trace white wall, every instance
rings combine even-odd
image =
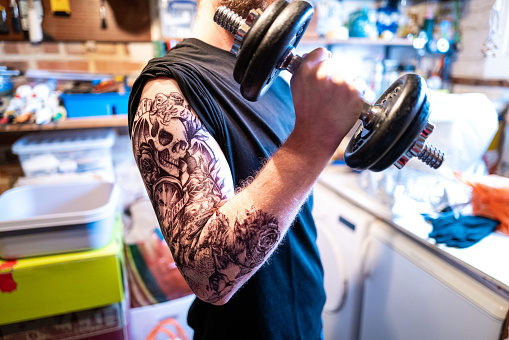
[[[509,79],[509,24],[507,23],[509,19],[509,1],[505,0],[499,0],[498,5],[500,10],[499,25],[499,29],[492,39],[499,48],[495,56],[487,55],[483,50],[483,46],[490,36],[490,14],[497,0],[470,0],[466,2],[460,26],[462,39],[461,48],[452,67],[452,75],[456,77],[463,77],[481,79]]]

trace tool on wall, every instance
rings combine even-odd
[[[5,7],[4,7],[0,5],[0,34],[7,34],[10,32],[9,27],[7,21],[7,16]]]
[[[349,167],[360,170],[382,171],[394,164],[400,170],[413,156],[435,169],[439,168],[444,160],[444,153],[425,141],[435,126],[428,122],[430,107],[426,94],[426,82],[417,74],[406,74],[393,83],[373,105],[365,101],[360,114],[361,123],[349,143],[345,153],[345,162]],[[276,0],[265,11],[253,9],[245,20],[224,6],[218,7],[213,21],[236,36],[231,51],[238,57],[234,69],[234,78],[240,85],[241,94],[248,100],[256,101],[270,86],[282,70],[288,70],[292,75],[296,73],[303,59],[295,53],[295,48],[304,34],[314,12],[312,5],[305,0],[295,0],[289,4],[286,0]]]
[[[42,24],[42,19],[38,12],[33,0],[29,0],[28,15],[29,40],[32,44],[36,44],[42,41],[43,37]]]
[[[490,13],[489,22],[489,34],[487,38],[484,43],[481,51],[485,57],[495,57],[501,53],[500,48],[502,44],[502,38],[500,20],[502,9],[502,0],[496,0],[494,4]]]
[[[12,26],[13,32],[17,33],[21,32],[21,20],[18,7],[16,0],[11,0],[9,5],[10,9]]]
[[[106,29],[107,28],[106,13],[106,8],[105,4],[106,2],[105,0],[101,0],[100,9],[101,23],[101,27],[102,29]]]
[[[69,0],[50,0],[50,4],[51,12],[55,15],[65,16],[69,16],[71,13],[70,3]]]
[[[41,42],[43,38],[42,23],[44,12],[41,0],[19,0],[19,12],[20,16],[21,28],[25,33],[31,43],[37,43]]]

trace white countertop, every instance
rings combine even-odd
[[[463,249],[448,247],[442,244],[436,245],[434,239],[427,237],[432,229],[431,224],[427,223],[421,215],[423,211],[420,203],[408,198],[397,199],[393,206],[384,205],[361,188],[359,184],[359,174],[351,171],[348,167],[329,165],[321,175],[318,181],[333,190],[339,195],[378,217],[414,239],[444,259],[472,276],[504,297],[509,298],[509,237],[499,232],[494,232],[474,245]]]

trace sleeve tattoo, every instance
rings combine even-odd
[[[279,241],[280,233],[277,220],[273,215],[257,210],[254,206],[245,211],[244,215],[235,217],[233,222],[217,210],[226,197],[224,181],[219,174],[219,161],[207,143],[209,135],[180,93],[174,92],[169,94],[158,93],[154,98],[143,98],[140,102],[133,126],[132,139],[135,158],[160,224],[161,230],[179,268],[189,285],[200,298],[212,303],[219,301],[256,268],[260,266]]]

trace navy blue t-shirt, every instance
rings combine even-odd
[[[214,47],[196,39],[186,39],[168,52],[165,57],[152,59],[145,68],[133,86],[129,104],[129,131],[131,132],[133,121],[144,85],[150,78],[162,76],[175,79],[184,95],[207,129],[219,144],[230,166],[236,188],[260,170],[264,161],[274,154],[284,142],[294,127],[295,116],[291,94],[288,83],[279,78],[258,102],[249,102],[240,96],[240,87],[233,78],[233,70],[236,59],[231,53]],[[312,202],[310,198],[304,205],[279,246],[269,259],[225,305],[215,306],[196,299],[190,309],[187,322],[195,330],[194,339],[318,339],[321,332],[321,312],[326,299],[323,284],[323,272],[316,243],[316,230],[311,213]]]

